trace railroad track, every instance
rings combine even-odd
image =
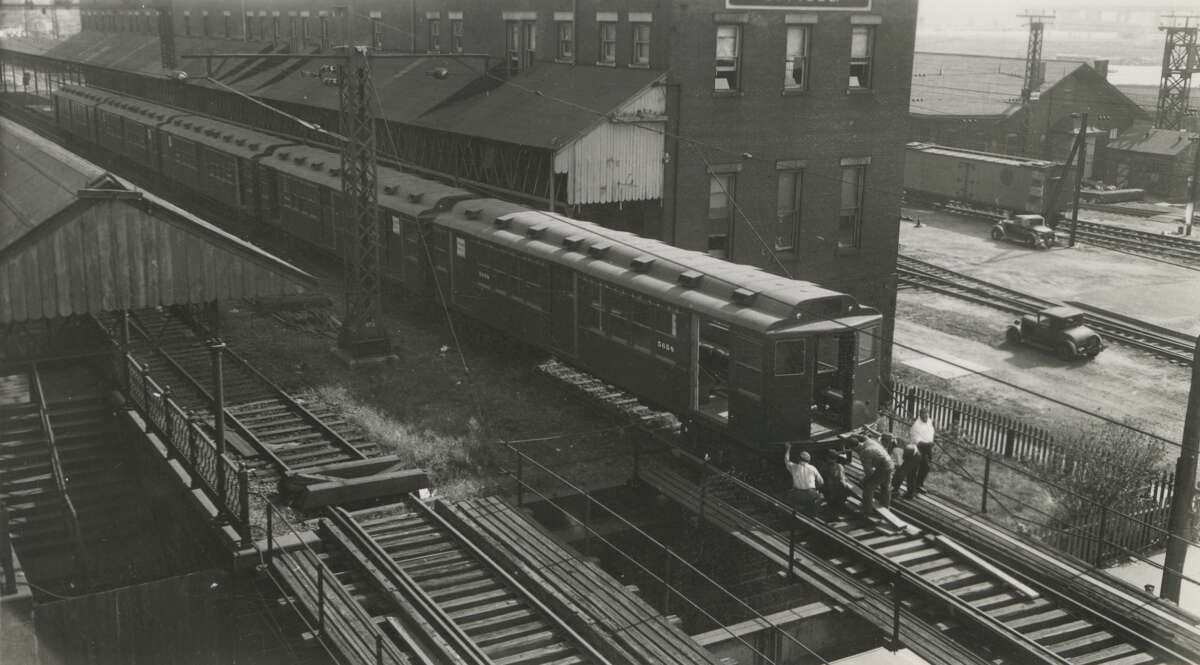
[[[822,566],[823,570],[798,573],[814,575],[835,594],[848,594],[850,608],[879,624],[877,603],[898,605],[909,625],[909,646],[929,660],[953,662],[952,643],[997,665],[1033,663],[1070,663],[1074,665],[1161,665],[1197,662],[1151,642],[1136,630],[1117,625],[1087,607],[1023,577],[988,562],[948,538],[910,526],[900,530],[859,518],[824,521],[801,517],[798,529],[792,531],[790,509],[783,502],[731,477],[693,463],[681,463],[678,457],[670,461],[647,464],[641,474],[643,481],[783,566],[795,555],[803,566]],[[927,644],[910,643],[922,629]]]
[[[376,567],[391,570],[401,587],[418,599],[428,622],[449,637],[456,652],[463,653],[467,663],[528,664],[552,663],[566,665],[610,662],[505,571],[502,565],[476,547],[458,530],[424,503],[412,498],[399,503],[351,512],[335,507],[331,526],[339,532],[338,543],[356,543],[373,556]]]
[[[304,404],[281,389],[230,349],[222,350],[226,428],[236,445],[244,441],[241,451],[246,456],[261,456],[278,474],[334,463],[364,459],[378,453],[378,448],[356,428],[330,409]],[[131,353],[161,385],[170,387],[173,398],[183,407],[199,414],[212,426],[214,385],[211,351],[203,336],[180,318],[156,309],[130,312],[130,335]],[[115,313],[98,317],[98,321],[114,339],[119,339],[120,319]]]
[[[900,283],[942,293],[1018,315],[1029,314],[1060,304],[991,283],[945,268],[905,256],[897,256],[897,270]],[[1115,341],[1179,364],[1190,366],[1196,340],[1191,336],[1133,319],[1089,310],[1085,315],[1086,323],[1109,341]]]
[[[1200,243],[1187,237],[1158,234],[1101,223],[1079,220],[1077,228],[1077,237],[1093,245],[1134,252],[1151,256],[1158,256],[1191,264],[1200,265]]]

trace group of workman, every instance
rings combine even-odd
[[[800,452],[800,462],[793,462],[790,444],[785,452],[785,463],[793,482],[788,498],[790,504],[800,511],[811,513],[820,506],[823,497],[826,507],[833,513],[840,513],[851,491],[844,469],[854,451],[858,452],[863,467],[861,513],[868,516],[875,512],[876,496],[882,508],[889,508],[893,494],[899,495],[902,487],[907,484],[904,498],[912,498],[922,490],[934,455],[935,429],[926,410],[922,409],[910,428],[908,439],[900,443],[891,433],[880,434],[868,428],[850,436],[846,451],[826,450],[819,467],[813,464],[809,452]]]

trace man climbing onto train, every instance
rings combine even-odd
[[[823,485],[824,481],[819,471],[810,463],[811,455],[806,451],[800,453],[800,463],[791,462],[791,453],[792,447],[790,443],[786,445],[785,456],[785,465],[792,478],[793,487],[788,496],[788,502],[796,509],[809,515],[818,504],[821,496],[818,489]]]
[[[893,462],[887,451],[880,442],[864,433],[854,435],[852,446],[857,449],[862,461],[863,474],[862,487],[862,514],[869,517],[874,513],[875,493],[879,494],[881,507],[889,508],[891,484],[894,468]]]
[[[850,492],[850,486],[845,474],[844,466],[850,462],[849,455],[829,448],[825,453],[823,460],[823,465],[820,470],[825,481],[823,488],[826,504],[830,512],[836,515],[843,509],[844,503]]]
[[[923,408],[919,410],[918,419],[910,426],[909,437],[910,441],[916,445],[920,455],[920,459],[915,476],[915,483],[910,483],[909,493],[914,496],[922,490],[924,482],[929,472],[933,457],[936,432],[927,409]]]

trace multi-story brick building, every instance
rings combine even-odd
[[[401,151],[424,152],[426,167],[449,169],[437,161],[451,152],[466,154],[471,164],[494,164],[467,175],[477,181],[510,178],[501,185],[545,197],[572,214],[850,292],[892,317],[895,307],[895,262],[917,6],[917,0],[412,0],[401,3],[358,0],[349,9],[355,42],[428,55],[486,53],[489,74],[439,94],[406,115],[384,108],[389,120],[398,124]],[[177,0],[173,8],[175,32],[195,50],[195,41],[241,39],[298,52],[314,52],[346,41],[337,9],[311,0]],[[249,93],[287,106],[290,111],[327,95],[316,80],[299,81],[295,66],[292,73],[229,81]],[[156,32],[148,12],[109,0],[84,1],[84,31]],[[524,169],[536,178],[512,179],[513,169]],[[417,140],[422,135],[435,135],[440,142]]]

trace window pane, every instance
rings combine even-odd
[[[801,340],[776,342],[775,351],[775,372],[777,376],[800,375],[805,374],[805,342]]]
[[[871,28],[863,26],[853,27],[851,46],[851,58],[866,58],[870,57],[870,44]]]
[[[804,87],[807,68],[806,61],[808,53],[809,31],[809,26],[793,26],[788,28],[785,61],[785,77],[784,82],[785,88],[800,88]]]
[[[858,332],[858,344],[857,359],[859,363],[867,362],[875,359],[877,354],[879,329],[877,326]]]
[[[716,47],[716,56],[718,61],[725,60],[731,60],[738,55],[737,48],[737,38],[738,26],[718,26],[717,30]]]
[[[775,234],[775,250],[790,250],[794,248],[800,212],[800,189],[802,185],[802,174],[797,171],[780,171],[778,175],[779,179],[777,197],[777,214]]]
[[[710,183],[709,206],[710,218],[726,217],[728,213],[729,199],[729,192],[730,176],[727,174],[714,174],[711,178]]]

